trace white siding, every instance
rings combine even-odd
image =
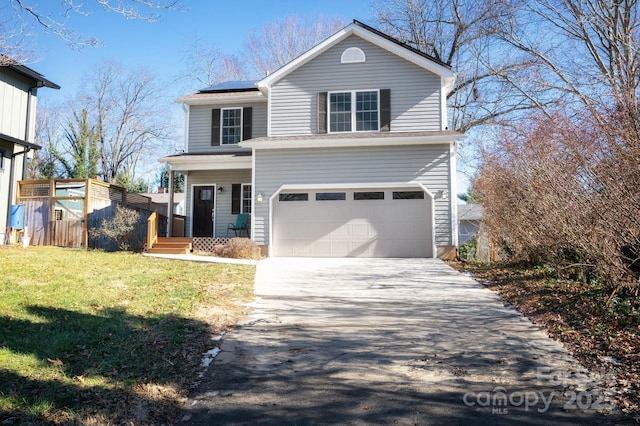
[[[206,106],[195,105],[189,107],[189,131],[188,152],[192,152],[204,153],[225,150],[238,150],[238,147],[234,145],[228,146],[221,146],[211,147],[212,109],[221,107],[218,106],[214,107],[210,105]],[[231,107],[252,107],[252,138],[264,137],[267,136],[267,105],[264,101],[263,103],[253,103],[229,106],[225,105],[224,108]]]
[[[256,150],[254,154],[256,167],[254,194],[263,193],[263,203],[257,203],[252,218],[255,226],[253,236],[257,244],[269,244],[269,197],[275,193],[282,184],[314,184],[407,183],[413,181],[421,182],[432,194],[440,190],[445,190],[451,194],[450,182],[449,145],[431,145],[425,146],[371,147],[364,151],[357,148],[315,149]],[[451,245],[450,201],[446,200],[435,200],[435,235],[436,245]]]
[[[391,89],[391,131],[441,131],[441,82],[440,77],[379,47],[356,36],[352,35],[285,77],[271,88],[271,136],[316,134],[317,130],[317,93],[327,91],[381,89]],[[366,63],[341,64],[340,59],[343,52],[350,47],[357,47],[363,50],[366,56]]]
[[[185,202],[187,221],[185,225],[186,232],[191,235],[192,196],[193,196],[192,185],[215,185],[223,187],[223,193],[216,193],[216,217],[215,236],[225,238],[228,224],[233,222],[235,225],[237,215],[231,215],[231,206],[232,184],[251,183],[251,170],[222,170],[220,171],[207,171],[189,172],[187,179],[187,186],[185,196]]]

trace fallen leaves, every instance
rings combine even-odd
[[[551,337],[563,342],[569,351],[593,372],[610,371],[615,374],[616,404],[623,412],[635,415],[640,414],[640,324],[634,323],[639,320],[632,313],[626,314],[607,305],[609,293],[606,289],[578,282],[557,279],[540,270],[521,265],[507,264],[483,265],[471,263],[452,262],[451,266],[459,270],[470,273],[485,286],[495,292],[541,327]]]

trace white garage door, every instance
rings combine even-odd
[[[433,257],[431,205],[429,197],[419,188],[373,189],[342,189],[282,191],[274,201],[273,210],[273,239],[272,256],[353,257]]]

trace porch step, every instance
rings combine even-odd
[[[151,247],[147,249],[147,253],[166,254],[187,254],[191,252],[192,248],[192,238],[185,238],[181,237],[171,238],[161,237],[163,238],[158,238],[158,242],[157,242]]]
[[[147,253],[156,254],[189,254],[190,250],[184,247],[182,248],[159,247],[155,246],[150,249],[147,250]]]

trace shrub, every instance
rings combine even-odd
[[[472,260],[477,260],[477,239],[478,238],[474,237],[459,247],[459,258],[465,260],[474,261]]]
[[[261,250],[254,242],[247,238],[233,238],[225,245],[218,245],[214,246],[213,253],[216,256],[229,258],[248,259],[261,259]]]
[[[141,251],[143,247],[143,243],[138,234],[138,226],[140,219],[140,215],[137,211],[118,205],[115,208],[114,216],[110,219],[104,219],[99,228],[92,228],[90,232],[91,238],[97,238],[104,237],[116,243],[119,250]]]

